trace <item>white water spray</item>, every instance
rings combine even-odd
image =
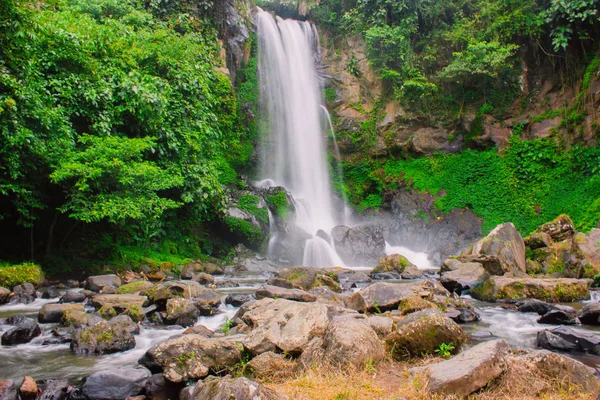
[[[315,61],[319,58],[319,44],[316,28],[308,22],[281,19],[259,10],[257,17],[257,29],[259,40],[259,75],[262,118],[266,119],[269,130],[269,139],[262,149],[262,176],[276,184],[286,187],[297,201],[296,210],[296,224],[310,234],[315,235],[319,229],[329,232],[336,225],[326,153],[326,136],[323,130],[320,116],[321,96]],[[340,259],[327,241],[315,236],[307,242],[304,253],[303,265],[322,266],[341,265]]]

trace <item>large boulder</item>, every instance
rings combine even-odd
[[[537,334],[537,346],[543,348],[550,350],[587,352],[593,354],[600,355],[600,334],[589,332],[584,332],[563,326],[560,326],[554,329],[541,331]]]
[[[255,300],[255,299],[252,295],[229,293],[225,299],[225,304],[231,305],[235,307],[239,307],[243,304],[250,301]]]
[[[288,289],[270,285],[264,285],[256,291],[255,296],[259,300],[263,298],[271,298],[275,299],[280,298],[294,301],[305,302],[313,302],[317,300],[316,296],[307,292],[303,290],[295,289]]]
[[[68,379],[60,379],[58,380],[52,380],[46,381],[42,393],[37,398],[40,400],[67,400],[67,399],[72,388],[69,384]]]
[[[579,387],[583,392],[596,395],[600,394],[598,382],[593,370],[580,362],[569,357],[559,354],[544,350],[525,350],[521,349],[507,359],[508,368],[507,372],[516,374],[521,378],[525,377],[530,382],[539,382],[548,381],[557,383],[564,388],[571,388],[575,386]]]
[[[87,398],[97,400],[122,400],[142,393],[146,383],[151,374],[147,369],[143,368],[120,367],[118,368],[112,368],[108,370],[97,372],[87,377],[82,387],[82,392]]]
[[[67,310],[63,315],[61,322],[63,326],[68,327],[79,329],[97,324],[102,322],[105,320],[97,314],[90,314],[83,311]]]
[[[29,342],[34,338],[41,335],[41,330],[38,324],[34,319],[19,315],[17,316],[12,316],[6,319],[5,323],[8,325],[15,325],[3,334],[0,342],[3,346],[23,344]]]
[[[503,340],[494,340],[477,345],[448,360],[435,364],[409,369],[412,374],[423,374],[427,381],[427,388],[429,392],[464,397],[484,387],[491,381],[500,376],[506,370],[506,359],[509,349],[508,343]]]
[[[485,301],[505,300],[508,299],[518,300],[532,298],[550,302],[571,302],[580,300],[589,299],[590,295],[588,289],[588,281],[583,279],[557,278],[548,279],[526,278],[512,278],[496,276],[492,276],[481,285],[471,291],[471,295],[475,298]]]
[[[399,359],[426,354],[434,354],[441,344],[444,344],[453,346],[452,352],[457,353],[466,341],[467,336],[461,327],[449,318],[442,314],[439,310],[433,309],[426,309],[409,315],[396,323],[396,329],[391,332],[385,339],[386,349],[391,353],[394,358]]]
[[[67,311],[71,310],[75,312],[78,311],[83,312],[85,307],[81,304],[45,304],[40,310],[38,316],[38,321],[41,323],[53,323],[60,322]]]
[[[165,320],[170,324],[174,324],[186,327],[193,326],[197,320],[199,315],[199,311],[192,299],[178,298],[170,298],[166,304],[166,316]]]
[[[298,368],[298,361],[291,359],[280,353],[267,352],[261,354],[254,358],[248,363],[247,367],[255,379],[271,381],[276,380],[290,378],[292,377]]]
[[[421,280],[408,283],[395,283],[379,282],[362,289],[350,296],[347,300],[347,306],[350,308],[360,312],[380,312],[390,310],[397,309],[401,301],[407,298],[415,295],[425,298],[432,298],[434,294],[449,294],[445,289],[432,281]]]
[[[202,335],[188,334],[171,338],[149,349],[139,362],[152,370],[162,370],[163,376],[171,382],[186,382],[192,379],[202,379],[211,373],[218,373],[232,367],[241,360],[244,337],[239,335],[217,338],[208,338]]]
[[[383,228],[373,225],[365,225],[352,228],[344,226],[337,226],[333,228],[331,235],[337,252],[347,265],[375,265],[380,257],[385,256],[385,240],[383,234]]]
[[[101,275],[97,276],[92,276],[88,277],[87,282],[87,288],[90,290],[98,293],[105,287],[109,287],[118,288],[121,284],[121,280],[118,276],[114,275]]]
[[[246,312],[241,315],[241,320],[251,328],[245,344],[246,348],[256,355],[269,351],[283,351],[296,355],[301,354],[308,343],[313,337],[319,337],[323,335],[332,317],[337,314],[345,313],[349,311],[336,306],[320,303],[303,303],[282,299],[275,300],[266,298],[256,302],[248,307]]]
[[[528,299],[517,303],[517,310],[520,312],[533,312],[539,315],[543,315],[555,309],[555,306],[546,302],[540,300],[534,299]]]
[[[88,297],[86,292],[84,291],[77,291],[72,290],[68,291],[60,298],[59,303],[81,303],[87,300]]]
[[[383,345],[379,340],[375,332],[367,322],[346,316],[334,318],[329,324],[322,338],[314,338],[308,345],[306,350],[302,353],[301,362],[307,366],[325,361],[337,366],[344,366],[351,365],[357,367],[364,367],[366,363],[376,363],[382,360],[384,356],[384,349]]]
[[[148,304],[148,298],[144,296],[129,294],[100,294],[92,297],[91,301],[92,305],[97,309],[104,307],[112,307],[119,313],[123,312],[128,309],[137,306],[142,307]]]
[[[9,298],[10,303],[19,303],[28,304],[33,302],[37,297],[37,293],[35,287],[32,283],[24,283],[19,285],[18,285],[13,288],[13,296]]]
[[[573,238],[576,232],[574,225],[572,221],[568,216],[563,214],[559,216],[554,220],[550,222],[543,224],[537,231],[548,235],[554,242],[559,242]]]
[[[209,289],[200,285],[198,282],[189,280],[185,281],[169,281],[158,284],[147,291],[148,298],[154,303],[155,303],[160,307],[164,308],[168,299],[175,298],[181,298],[192,299],[197,298],[203,295],[215,293]]]
[[[489,276],[481,264],[477,263],[461,263],[456,269],[442,273],[440,281],[443,286],[451,292],[454,292],[460,295],[462,292],[466,292],[471,290],[483,283]]]
[[[328,287],[332,290],[339,292],[341,289],[339,283],[339,279],[336,273],[332,270],[321,269],[310,267],[296,266],[282,269],[276,272],[276,276],[287,281],[292,284],[292,288],[297,288],[305,290],[309,290],[316,287],[324,286]],[[286,287],[287,286],[279,285],[278,286]]]
[[[127,284],[121,286],[117,288],[117,294],[139,294],[143,295],[155,285],[147,280],[137,280],[139,281],[134,281]]]
[[[195,386],[184,389],[181,394],[180,400],[203,400],[207,399],[216,400],[286,400],[287,398],[260,384],[243,377],[235,379],[229,378],[213,378],[197,382]]]
[[[134,348],[136,343],[135,339],[130,331],[130,325],[119,321],[111,323],[103,321],[90,327],[84,328],[76,332],[70,346],[72,352],[78,355],[107,354],[125,351]]]
[[[592,302],[584,305],[578,314],[578,318],[582,324],[600,326],[600,302]]]
[[[494,229],[484,238],[475,243],[472,248],[471,254],[477,255],[497,256],[502,263],[504,271],[511,274],[517,275],[526,273],[525,244],[520,234],[512,223],[505,223],[498,226]]]
[[[571,307],[558,305],[552,310],[543,315],[537,319],[537,322],[542,324],[561,325],[574,325],[578,324],[575,310]]]
[[[393,254],[379,258],[379,262],[377,265],[372,271],[372,273],[391,272],[396,272],[400,274],[404,271],[407,267],[414,266],[406,257],[400,254]]]
[[[4,304],[8,302],[11,294],[11,292],[9,289],[2,287],[0,287],[0,305]]]

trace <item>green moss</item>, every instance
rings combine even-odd
[[[254,216],[260,221],[264,223],[268,223],[269,222],[267,209],[258,207],[258,203],[260,202],[260,198],[254,195],[247,194],[240,197],[238,201],[238,205],[240,209],[249,213]]]
[[[254,226],[251,222],[239,218],[233,217],[228,217],[225,219],[225,223],[231,232],[242,236],[252,243],[258,243],[262,238],[262,232],[259,228]]]
[[[117,294],[132,294],[140,292],[147,290],[149,286],[147,281],[137,281],[127,284],[123,285],[118,288],[117,289]]]
[[[324,93],[324,98],[326,103],[329,104],[333,103],[336,100],[337,96],[336,90],[332,88],[325,88]]]
[[[280,191],[276,193],[269,195],[265,199],[267,203],[271,208],[273,212],[284,220],[287,218],[290,209],[290,205],[288,201],[286,193],[284,191]]]
[[[23,283],[31,283],[36,286],[38,286],[44,281],[44,275],[40,266],[36,264],[26,262],[16,265],[12,265],[0,262],[0,287],[12,288]]]
[[[125,310],[125,313],[131,317],[134,322],[139,322],[144,320],[145,318],[145,314],[143,308],[139,305],[132,305],[132,306]]]
[[[109,306],[102,306],[97,312],[98,315],[104,319],[108,320],[116,316],[117,315],[116,311],[113,307]]]

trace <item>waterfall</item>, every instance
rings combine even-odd
[[[334,216],[338,214],[334,208],[326,152],[326,135],[323,131],[320,115],[322,100],[316,66],[320,56],[320,49],[318,35],[314,26],[307,22],[281,19],[259,9],[257,16],[257,31],[259,39],[259,60],[258,65],[260,88],[260,102],[261,118],[268,131],[268,139],[261,142],[261,176],[288,189],[299,205],[296,214],[296,224],[311,235],[315,235],[319,229],[329,232],[337,224]],[[327,241],[315,236],[305,244],[303,265],[330,266],[334,263],[341,264],[335,251]]]

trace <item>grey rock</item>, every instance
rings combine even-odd
[[[83,302],[87,300],[87,296],[85,292],[79,291],[69,290],[71,291],[67,291],[60,299],[59,302],[62,303],[79,303]]]
[[[121,367],[95,373],[87,377],[82,387],[82,391],[88,398],[96,400],[122,400],[128,397],[135,396],[141,394],[148,379],[151,375],[150,371],[144,368],[129,368]]]
[[[560,326],[554,329],[541,331],[537,333],[537,346],[550,350],[573,351],[587,352],[593,354],[600,355],[600,335],[592,332],[583,332],[574,330],[564,326]]]
[[[118,276],[114,275],[101,275],[97,276],[92,276],[88,277],[87,282],[87,288],[92,291],[98,293],[105,287],[114,287],[115,289],[121,286],[121,280]]]
[[[273,298],[275,299],[280,298],[294,301],[305,302],[313,302],[317,299],[315,295],[309,293],[302,290],[296,289],[287,289],[275,286],[268,285],[264,285],[256,291],[255,296],[259,300],[263,298]]]
[[[0,343],[5,346],[22,344],[30,342],[34,338],[41,335],[41,330],[37,322],[31,318],[20,316],[11,316],[5,322],[9,325],[14,325],[14,327],[5,332],[2,336]]]
[[[424,374],[428,382],[427,389],[431,392],[464,397],[484,387],[491,381],[500,376],[506,369],[506,359],[509,349],[508,343],[503,340],[495,340],[477,345],[446,361],[422,367],[413,368],[409,370],[412,374],[419,373]]]
[[[229,400],[233,399],[240,400],[285,400],[286,398],[256,382],[243,377],[238,379],[224,378],[210,378],[199,382],[192,388],[182,392],[181,400],[203,400],[207,399],[216,400]]]
[[[592,302],[584,305],[578,314],[578,318],[582,324],[600,326],[600,302]]]
[[[385,241],[383,233],[383,228],[375,225],[365,225],[352,228],[344,226],[337,226],[333,228],[331,234],[336,250],[344,262],[349,265],[375,265],[378,261],[380,257],[385,256]]]

